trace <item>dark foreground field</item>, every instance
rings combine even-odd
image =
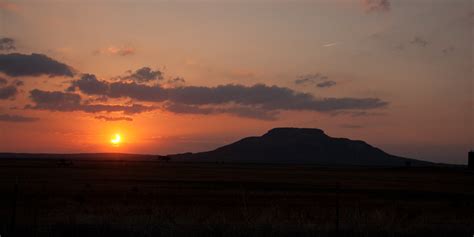
[[[290,166],[175,163],[111,161],[75,161],[73,166],[63,165],[59,166],[55,160],[17,160],[1,159],[0,164],[0,233],[1,237],[16,236],[472,236],[474,232],[474,173],[462,168],[334,168]]]

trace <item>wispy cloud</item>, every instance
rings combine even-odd
[[[102,116],[95,116],[94,118],[96,119],[108,121],[112,122],[119,121],[133,121],[133,118],[129,117],[118,117]]]
[[[422,47],[426,47],[429,43],[427,40],[419,36],[415,36],[415,37],[410,43],[416,46]]]
[[[347,115],[348,116],[355,117],[372,116],[380,116],[385,115],[384,113],[376,112],[361,111],[353,110],[348,110],[344,111],[335,111],[330,113],[331,116]]]
[[[298,78],[293,82],[296,84],[301,84],[314,83],[320,81],[322,81],[328,79],[328,77],[319,73],[315,73],[313,74],[307,74],[298,76]]]
[[[324,82],[317,83],[316,86],[320,88],[328,88],[336,85],[337,83],[334,81],[322,81]]]
[[[165,86],[170,87],[181,87],[185,85],[186,81],[184,78],[180,77],[176,77],[174,78],[168,79],[165,84]]]
[[[360,0],[362,5],[366,12],[372,13],[373,12],[387,12],[391,10],[391,4],[390,0]]]
[[[4,38],[0,38],[0,51],[11,51],[16,49],[15,40],[11,38],[5,37]]]
[[[328,88],[336,85],[338,83],[336,82],[328,79],[330,78],[319,73],[315,73],[317,74],[309,74],[303,75],[298,77],[294,82],[297,85],[314,85],[319,88]]]
[[[334,42],[332,43],[328,43],[323,45],[323,47],[331,47],[335,46],[339,44],[338,42]]]
[[[442,49],[441,51],[445,56],[455,51],[455,48],[453,46],[449,46],[449,47]]]
[[[15,122],[19,123],[24,122],[34,122],[39,120],[39,118],[34,117],[30,117],[18,115],[2,114],[0,114],[0,122]]]
[[[114,55],[121,56],[131,56],[135,54],[136,54],[136,50],[134,47],[126,46],[110,46],[102,49],[98,49],[93,52],[93,54],[97,55],[102,54]]]

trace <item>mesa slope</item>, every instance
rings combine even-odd
[[[325,134],[323,130],[310,128],[275,128],[260,137],[248,137],[231,144],[216,149],[212,151],[197,153],[189,153],[169,155],[173,160],[219,162],[271,163],[283,163],[306,164],[356,166],[406,166],[407,164],[415,166],[426,166],[435,164],[429,162],[395,156],[387,153],[360,140],[352,140],[345,138],[334,138]]]

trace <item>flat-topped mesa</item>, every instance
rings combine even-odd
[[[279,128],[274,128],[270,130],[265,134],[261,137],[284,137],[289,138],[287,137],[304,136],[321,137],[328,137],[324,132],[323,130],[315,128],[296,128],[286,127],[283,127]]]
[[[244,138],[236,142],[226,145],[211,151],[192,154],[175,156],[180,159],[190,161],[225,162],[266,163],[281,163],[329,165],[366,166],[406,166],[406,162],[410,162],[411,165],[430,165],[430,163],[391,155],[386,153],[379,149],[368,144],[363,141],[353,140],[346,138],[334,138],[325,134],[323,130],[314,128],[299,128],[284,127],[280,128],[275,128],[270,130],[262,136],[257,136]]]

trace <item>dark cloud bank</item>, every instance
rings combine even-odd
[[[239,116],[267,120],[275,120],[280,110],[330,112],[344,110],[367,110],[385,107],[388,103],[377,98],[316,98],[310,94],[297,92],[289,88],[259,84],[248,86],[230,84],[213,87],[193,86],[186,86],[170,88],[165,88],[158,84],[149,85],[132,82],[110,82],[99,80],[94,75],[86,74],[78,80],[73,81],[71,87],[67,89],[70,92],[79,91],[87,95],[112,98],[127,98],[138,101],[163,103],[162,109],[175,113],[192,114],[208,114],[227,113]],[[52,110],[58,106],[50,106],[51,100],[47,103],[36,107],[39,108]],[[68,93],[68,96],[80,97],[76,94]],[[79,97],[73,104],[79,104]],[[65,106],[69,108],[78,106]]]
[[[97,79],[94,74],[82,74],[80,78],[72,81],[70,87],[64,91],[47,91],[36,89],[30,91],[30,98],[33,103],[24,107],[30,109],[67,112],[74,111],[81,111],[89,113],[112,112],[119,112],[129,115],[160,109],[181,114],[231,114],[235,116],[265,120],[276,120],[280,111],[313,111],[329,113],[339,111],[362,111],[386,107],[388,103],[378,98],[317,98],[310,94],[298,92],[286,87],[270,86],[263,84],[249,86],[230,84],[213,87],[197,86],[178,86],[184,83],[184,79],[180,78],[163,83],[163,72],[144,67],[134,71],[129,71],[127,75],[117,78],[112,82]],[[0,54],[0,72],[12,77],[46,75],[52,77],[57,76],[74,77],[74,71],[67,65],[41,54],[33,54],[29,55],[13,53],[11,54]],[[323,88],[334,86],[335,82],[330,81],[324,76],[317,74],[317,78],[300,78],[302,83],[309,81],[315,81],[317,86]],[[159,103],[159,107],[133,103],[127,105],[106,103],[111,99],[119,98],[151,103]],[[0,98],[10,98],[17,93],[16,87],[6,86],[0,92]],[[99,116],[95,118],[109,121],[116,120],[128,120],[128,117],[114,117]],[[179,85],[173,87],[163,86],[165,83]],[[80,92],[89,98],[84,99],[76,92]]]
[[[52,92],[35,89],[30,92],[30,96],[31,100],[36,104],[34,105],[28,105],[24,108],[29,109],[45,110],[65,112],[80,111],[91,113],[106,112],[121,112],[125,114],[136,114],[144,112],[153,110],[154,107],[137,104],[125,105],[96,104],[91,104],[83,103],[80,95],[74,93],[55,91]]]
[[[67,65],[63,63],[57,61],[45,55],[41,54],[31,54],[31,55],[15,53],[9,54],[0,54],[0,71],[11,77],[30,76],[38,76],[45,75],[53,77],[58,76],[73,77],[74,73],[72,69]]]

